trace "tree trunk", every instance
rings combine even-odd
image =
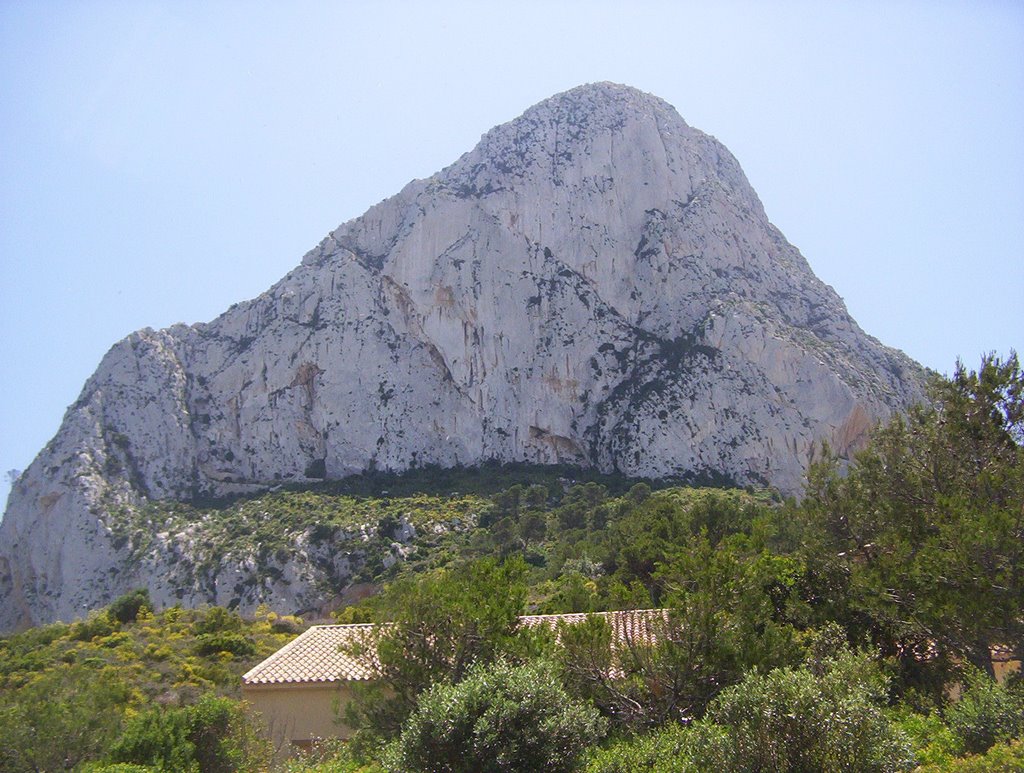
[[[991,648],[987,642],[977,642],[973,648],[970,648],[966,654],[970,663],[986,673],[990,679],[995,680],[995,673],[994,666],[991,655]]]

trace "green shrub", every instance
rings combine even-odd
[[[248,729],[241,704],[229,699],[206,695],[199,702],[188,709],[189,740],[194,744],[196,761],[202,773],[229,773],[233,771],[246,771],[250,769],[246,762],[246,744],[249,740]]]
[[[686,727],[673,723],[663,728],[644,735],[621,739],[606,748],[591,750],[585,769],[587,773],[701,773],[708,770],[725,771],[724,765],[729,756],[729,742],[727,730],[714,725],[702,723]]]
[[[110,635],[115,629],[115,624],[107,611],[90,613],[87,618],[74,624],[71,633],[71,639],[88,642],[97,637],[104,637]]]
[[[146,765],[162,770],[187,772],[197,770],[195,759],[195,746],[189,738],[188,713],[187,709],[167,709],[153,708],[134,716],[127,723],[120,737],[110,748],[109,757],[113,762],[128,765]]]
[[[243,634],[231,632],[202,633],[196,637],[195,652],[199,655],[212,655],[221,652],[228,652],[237,656],[244,657],[256,654],[257,648],[251,638]]]
[[[226,632],[236,632],[242,629],[244,624],[239,615],[225,608],[214,606],[206,609],[200,618],[192,624],[192,630],[196,635]]]
[[[131,690],[118,674],[105,669],[101,671],[77,664],[51,668],[18,689],[0,691],[0,769],[6,773],[66,770],[87,760],[97,758],[116,735],[120,726],[122,712],[129,699]]]
[[[960,754],[961,745],[948,726],[937,713],[924,714],[913,712],[904,706],[897,708],[890,712],[893,721],[910,740],[914,755],[920,765],[926,765],[943,763],[952,759]]]
[[[1024,769],[1024,740],[1018,739],[1005,743],[998,743],[992,746],[985,754],[956,759],[951,759],[944,762],[925,766],[917,769],[914,773],[1018,773]]]
[[[780,669],[763,676],[753,672],[739,684],[722,692],[711,704],[707,718],[684,728],[675,724],[649,734],[623,740],[590,754],[585,773],[742,773],[757,772],[824,773],[910,770],[913,765],[907,744],[872,702],[879,684],[864,660],[848,655],[816,675],[811,669]]]
[[[127,724],[121,736],[110,748],[109,759],[113,762],[148,766],[156,770],[178,773],[229,773],[259,769],[265,763],[268,751],[264,743],[257,740],[239,702],[206,694],[197,704],[182,708],[166,709],[154,708],[133,717]]]
[[[472,669],[465,680],[455,685],[437,684],[421,696],[417,710],[406,721],[400,737],[388,747],[384,762],[388,770],[431,773],[486,773],[502,771],[570,771],[576,768],[581,753],[604,733],[605,723],[593,707],[571,699],[558,682],[552,665],[536,660],[521,667],[502,662]]]
[[[142,606],[152,609],[152,605],[147,588],[140,588],[123,595],[114,601],[108,609],[108,614],[114,619],[122,623],[134,623]]]
[[[352,743],[336,739],[320,739],[314,741],[311,749],[304,753],[300,758],[286,761],[283,773],[385,773],[378,763],[365,760],[353,751]]]
[[[1012,689],[998,684],[980,671],[972,670],[966,678],[964,691],[959,701],[947,711],[947,720],[954,734],[961,743],[964,752],[974,754],[984,752],[998,742],[1008,741],[1021,735],[1024,730],[1024,693],[1020,688]]]
[[[887,718],[877,704],[885,697],[885,681],[867,658],[846,653],[825,664],[823,673],[817,674],[808,668],[778,669],[763,675],[753,672],[740,683],[723,691],[711,704],[705,721],[719,725],[728,730],[730,759],[716,759],[704,768],[716,767],[726,770],[816,771],[861,773],[911,770],[915,765],[909,741]]]

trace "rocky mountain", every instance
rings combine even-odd
[[[476,464],[488,460],[570,464],[641,477],[715,478],[797,492],[813,449],[826,442],[843,454],[858,444],[872,423],[920,397],[922,369],[861,331],[835,292],[816,278],[803,257],[770,222],[735,159],[718,141],[691,127],[664,101],[625,86],[603,83],[580,87],[551,98],[484,135],[477,147],[431,178],[417,181],[329,234],[293,271],[258,298],[234,305],[211,323],[135,332],[110,349],[51,441],[14,485],[0,530],[0,629],[75,615],[137,585],[150,585],[158,600],[171,600],[182,535],[159,533],[149,554],[130,560],[114,535],[116,513],[145,501],[261,491],[281,483],[334,479],[362,471]],[[314,598],[316,582],[292,565],[293,581],[233,599],[244,611],[264,599],[286,609]],[[227,601],[216,584],[185,588],[185,602]],[[224,563],[229,576],[259,571],[243,556]]]

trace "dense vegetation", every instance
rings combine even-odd
[[[168,770],[188,770],[192,762],[205,757],[241,758],[239,747],[252,742],[240,711],[239,678],[247,669],[291,639],[299,629],[299,620],[261,610],[254,620],[245,621],[232,612],[218,607],[190,610],[173,607],[154,614],[144,591],[123,596],[112,606],[71,624],[56,623],[0,639],[0,771],[52,771],[76,768],[86,762],[103,759],[140,762],[163,759]],[[151,749],[147,756],[139,751],[146,744],[171,748],[163,757]],[[220,732],[230,727],[238,731],[233,739]],[[219,769],[207,764],[203,770]]]
[[[634,771],[996,771],[1024,769],[1024,686],[1018,677],[1000,685],[993,678],[993,646],[1021,657],[1024,647],[1024,380],[1015,356],[1004,362],[988,356],[976,373],[962,368],[934,385],[931,402],[880,428],[867,448],[848,466],[823,452],[801,501],[781,501],[767,492],[684,487],[516,468],[363,478],[306,491],[285,490],[235,502],[149,506],[125,518],[191,518],[222,524],[220,549],[249,549],[264,538],[277,551],[311,529],[364,530],[369,540],[391,541],[403,520],[417,528],[403,559],[387,565],[367,559],[361,575],[382,592],[336,614],[341,622],[390,621],[377,635],[380,674],[348,709],[358,735],[345,747],[328,744],[289,770],[578,770],[602,773]],[[300,623],[263,610],[249,622],[224,609],[153,611],[144,594],[133,594],[80,622],[47,626],[0,640],[0,770],[259,770],[271,760],[237,704],[238,675],[295,634]],[[562,612],[658,607],[671,610],[658,629],[658,645],[626,647],[611,662],[608,626],[597,618],[557,632],[517,630],[515,619],[523,611]],[[135,519],[128,531],[152,526]]]

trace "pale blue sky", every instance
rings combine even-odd
[[[428,176],[471,148],[483,132],[552,94],[585,82],[611,79],[666,98],[689,123],[721,139],[735,153],[774,222],[840,294],[864,330],[937,370],[949,371],[958,355],[974,365],[983,351],[1024,347],[1024,4],[1011,0],[819,3],[703,2],[60,2],[0,0],[0,420],[0,470],[23,469],[55,432],[63,414],[110,345],[137,328],[209,320],[236,301],[257,295],[286,273],[323,235],[417,177]]]

